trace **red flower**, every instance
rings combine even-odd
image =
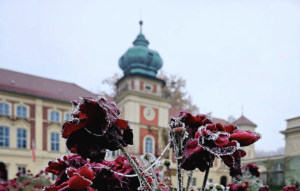
[[[133,144],[133,134],[127,121],[118,118],[120,111],[114,102],[110,102],[103,98],[93,99],[89,97],[84,97],[79,101],[72,101],[73,105],[76,109],[72,113],[73,119],[65,122],[62,129],[62,137],[67,139],[66,146],[73,153],[77,153],[85,159],[89,158],[93,161],[101,161],[105,156],[106,149],[113,150],[119,149],[116,142],[121,143],[124,147],[128,144]]]
[[[25,182],[24,185],[26,186],[30,184],[31,182],[29,180]]]
[[[185,111],[181,111],[178,118],[171,118],[170,128],[170,139],[173,140],[172,133],[177,127],[185,127],[189,135],[187,140],[183,141],[184,151],[181,163],[181,167],[186,170],[193,170],[197,168],[202,171],[204,171],[209,167],[209,163],[216,157],[220,156],[228,167],[230,167],[230,174],[238,180],[241,175],[241,157],[245,157],[246,152],[240,149],[241,146],[247,146],[252,144],[260,138],[260,134],[249,131],[240,130],[237,126],[231,125],[224,126],[219,123],[214,123],[205,115],[200,115],[194,116]]]
[[[197,168],[201,171],[203,172],[209,167],[209,163],[212,159],[214,157],[213,155],[198,144],[198,139],[194,138],[196,139],[189,140],[186,145],[184,151],[181,163],[181,168],[191,171],[191,170],[195,170],[195,168]]]
[[[69,178],[70,179],[66,181],[59,185],[52,185],[44,188],[45,191],[57,191],[61,189],[63,190],[66,189],[74,190],[78,190],[93,189],[88,187],[91,185],[94,178],[94,172],[88,164],[84,166],[78,169],[74,168],[71,167],[66,169],[66,172]]]
[[[175,140],[170,142],[170,148],[173,148],[173,152],[174,150],[174,141],[176,142],[182,141],[177,139],[183,137],[186,137],[182,135],[181,134],[180,130],[186,130],[181,132],[185,133],[183,132],[187,131],[188,137],[189,138],[183,140],[183,145],[186,145],[187,141],[193,139],[194,139],[195,135],[198,130],[198,128],[202,126],[207,124],[211,124],[212,122],[207,115],[200,114],[195,116],[193,116],[190,112],[184,111],[180,111],[179,115],[177,118],[171,117],[170,124],[170,130],[169,132],[170,140],[176,139],[177,140]],[[174,135],[178,135],[175,139]]]
[[[245,185],[239,184],[238,185],[231,183],[228,184],[229,188],[229,191],[247,191],[248,186],[248,182],[246,182]]]
[[[119,173],[126,175],[130,175],[135,174],[135,173],[132,167],[125,156],[118,156],[112,161],[107,161],[103,160],[101,164],[97,163],[98,164],[93,165],[93,167],[96,173],[96,177],[92,186],[94,188],[98,190],[121,190],[125,191],[136,190],[140,185],[140,181],[139,183],[138,177],[127,177],[122,175],[116,174]],[[137,160],[135,157],[131,157],[134,159],[135,163],[139,165]],[[118,173],[113,173],[116,172]]]
[[[291,185],[289,186],[287,186],[283,188],[283,191],[297,191],[299,190],[295,187],[297,186]]]
[[[259,189],[259,191],[269,191],[269,187],[265,185],[263,187],[262,185]]]
[[[259,177],[260,176],[260,172],[258,170],[259,167],[258,166],[254,164],[248,163],[245,168],[246,170],[250,170],[249,171],[252,175],[253,176]]]

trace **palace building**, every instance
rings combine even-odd
[[[59,137],[62,125],[65,120],[69,119],[71,110],[71,101],[80,97],[87,96],[96,98],[97,95],[82,88],[74,84],[21,73],[4,69],[0,69],[0,160],[6,164],[8,168],[9,178],[13,178],[18,171],[25,169],[30,169],[34,174],[45,168],[49,160],[53,160],[57,157],[68,153],[65,144],[65,140]],[[151,153],[158,157],[168,144],[168,124],[171,116],[177,117],[180,110],[175,109],[170,107],[170,103],[168,97],[161,92],[166,82],[156,77],[158,70],[163,66],[163,62],[158,52],[152,50],[148,48],[149,42],[140,31],[133,44],[119,60],[119,66],[124,71],[124,76],[116,82],[117,92],[115,98],[107,97],[111,101],[115,101],[122,113],[121,117],[129,121],[134,133],[134,145],[128,146],[127,150],[133,155],[139,157],[145,153]],[[232,180],[229,174],[229,170],[220,160],[216,158],[208,178],[210,182],[226,185]],[[238,126],[244,130],[255,130],[256,125],[244,116],[242,116],[238,119],[230,122]],[[201,188],[204,173],[196,170],[193,177],[192,186],[196,188]],[[254,145],[245,148],[248,154],[246,158],[250,160],[255,158]],[[176,187],[175,164],[171,168],[171,181]],[[171,159],[175,162],[174,156],[169,148],[162,157]],[[227,120],[211,117],[214,121],[226,124],[230,124]],[[118,152],[109,152],[106,158],[111,159],[120,153]],[[35,161],[32,154],[33,149],[35,153]],[[140,24],[142,28],[142,22]]]

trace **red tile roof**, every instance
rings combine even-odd
[[[231,124],[236,125],[245,125],[256,126],[254,127],[258,126],[252,122],[248,119],[242,115],[239,119],[236,120]]]
[[[210,118],[212,119],[214,123],[220,123],[224,125],[228,125],[231,124],[227,121],[223,119],[212,117]]]
[[[5,91],[24,94],[32,96],[61,101],[69,102],[72,100],[87,96],[95,98],[97,97],[97,95],[84,89],[73,83],[64,82],[45,78],[27,74],[13,71],[0,68],[0,90]]]

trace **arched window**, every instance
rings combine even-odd
[[[21,149],[27,148],[27,130],[25,129],[17,129],[17,147],[19,148],[23,148]]]
[[[5,103],[0,103],[0,114],[5,115],[9,115],[9,105]]]
[[[17,117],[19,117],[26,118],[27,116],[27,108],[24,106],[18,106],[17,109]]]
[[[9,128],[7,127],[0,126],[0,147],[9,147]]]
[[[153,139],[151,137],[147,137],[145,141],[145,153],[149,153],[153,154]]]
[[[51,151],[59,151],[60,144],[59,143],[59,133],[51,133]]]
[[[50,121],[53,122],[59,122],[60,121],[59,117],[59,113],[56,111],[51,111],[50,116]]]

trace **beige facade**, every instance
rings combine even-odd
[[[51,133],[60,133],[62,125],[65,119],[66,114],[71,111],[71,103],[65,103],[36,98],[29,96],[4,92],[0,91],[0,103],[4,103],[8,105],[9,114],[0,114],[0,127],[8,129],[9,133],[8,146],[0,146],[0,161],[4,162],[8,167],[8,172],[9,178],[14,178],[16,173],[18,172],[18,167],[24,167],[31,170],[33,173],[37,173],[45,168],[49,160],[53,160],[67,153],[64,139],[59,138],[59,149],[54,151],[51,148]],[[18,135],[18,129],[24,129],[26,133],[26,144],[18,145],[18,141],[21,138]],[[16,108],[19,106],[24,106],[27,108],[26,113],[26,117],[18,117]],[[59,120],[56,122],[52,122],[50,116],[51,111],[55,111],[59,113]],[[33,163],[32,148],[32,144],[35,143],[35,151],[36,161]],[[45,135],[47,140],[45,141]]]
[[[286,156],[299,156],[300,154],[300,147],[299,149],[300,143],[300,117],[295,117],[297,118],[294,118],[286,120],[287,122],[287,130],[280,132],[285,135],[286,140],[285,155]]]

